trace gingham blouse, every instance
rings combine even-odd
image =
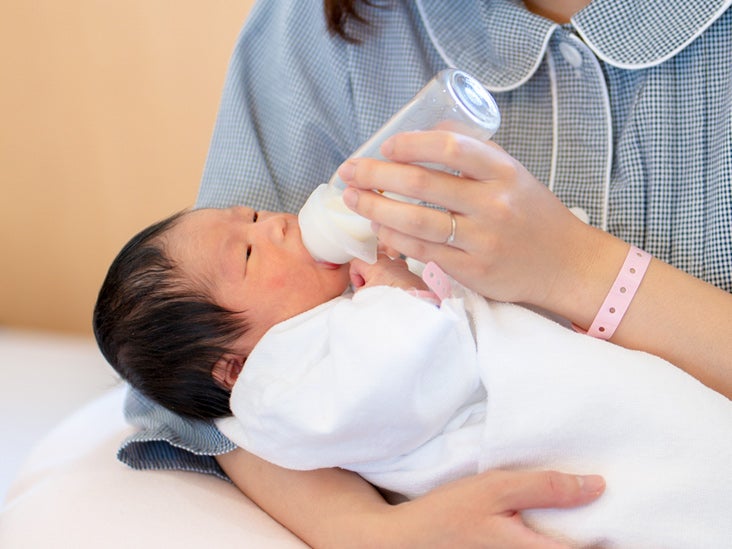
[[[361,8],[371,25],[350,24],[350,32],[362,42],[352,45],[329,35],[324,26],[321,0],[259,0],[239,39],[231,63],[197,203],[197,207],[221,207],[240,202],[261,209],[297,211],[314,187],[327,180],[340,163],[422,87],[437,71],[452,65],[477,76],[495,95],[502,115],[502,126],[494,139],[551,188],[566,205],[584,210],[592,223],[725,290],[732,291],[732,19],[731,0],[595,0],[564,26],[526,12],[521,3],[509,0],[395,1],[382,8]],[[139,468],[177,468],[222,474],[210,456],[231,450],[234,446],[209,424],[187,423],[133,393],[126,410],[143,429],[124,443],[118,457]]]

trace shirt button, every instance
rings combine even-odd
[[[589,223],[589,216],[587,212],[583,208],[579,207],[571,207],[570,210],[574,215],[582,221],[587,224]]]
[[[572,67],[577,68],[581,66],[583,61],[582,56],[579,50],[570,44],[562,41],[559,45],[560,52],[564,58]]]

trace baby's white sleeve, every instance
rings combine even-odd
[[[467,316],[460,306],[436,307],[394,287],[372,287],[360,291],[351,299],[340,299],[274,327],[255,348],[232,392],[231,405],[235,418],[219,421],[221,430],[240,446],[278,465],[293,469],[310,469],[335,466],[351,466],[407,453],[441,432],[458,409],[474,395],[479,386],[475,346]]]

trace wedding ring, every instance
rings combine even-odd
[[[456,219],[453,212],[448,212],[450,217],[451,227],[450,233],[446,240],[445,240],[444,244],[448,245],[452,245],[455,239],[456,231]]]

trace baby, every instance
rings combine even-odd
[[[722,547],[732,536],[732,471],[732,403],[661,359],[578,334],[521,307],[489,301],[443,278],[439,269],[427,271],[443,282],[435,294],[401,262],[382,256],[373,267],[358,261],[342,266],[315,262],[303,247],[295,216],[239,208],[199,210],[174,216],[136,235],[115,260],[101,289],[94,316],[95,335],[106,358],[138,390],[180,414],[215,419],[220,430],[240,446],[284,468],[307,469],[336,466],[353,470],[386,491],[414,498],[446,481],[490,468],[551,468],[580,473],[602,473],[608,490],[599,501],[578,510],[534,510],[523,515],[535,528],[582,545],[636,547]],[[347,292],[350,281],[357,291]]]
[[[94,332],[103,355],[130,384],[152,399],[179,414],[197,419],[210,419],[230,414],[229,391],[254,346],[270,327],[343,294],[349,286],[350,272],[356,287],[379,284],[426,290],[422,280],[407,270],[404,262],[381,261],[375,268],[359,261],[350,266],[315,262],[303,246],[295,215],[257,212],[247,206],[227,209],[206,209],[176,214],[143,230],[129,241],[111,265],[99,294],[94,314]]]

